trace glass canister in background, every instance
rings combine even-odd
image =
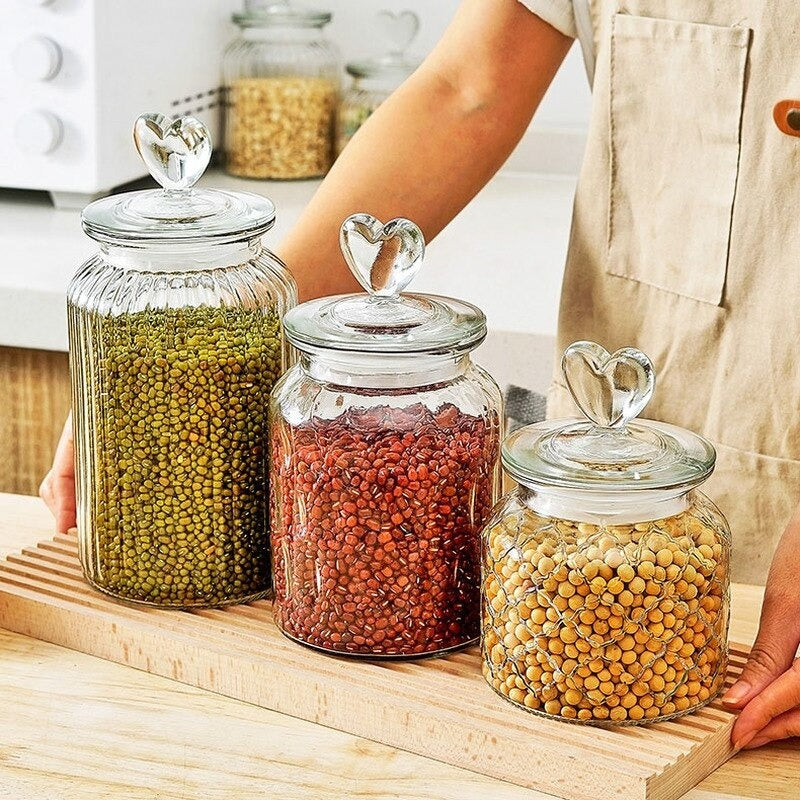
[[[412,11],[404,11],[399,14],[383,10],[376,15],[376,24],[388,50],[381,57],[346,64],[345,70],[352,78],[351,84],[344,91],[339,109],[337,125],[336,147],[338,155],[355,133],[380,104],[417,68],[418,62],[408,57],[406,52],[419,30],[419,18]]]
[[[281,316],[297,301],[293,280],[280,261],[262,246],[261,237],[275,222],[273,203],[257,195],[191,188],[208,163],[212,147],[204,126],[189,116],[173,121],[158,114],[137,119],[134,137],[144,162],[164,188],[113,196],[94,202],[83,211],[83,229],[100,244],[100,251],[82,266],[67,289],[76,455],[79,548],[85,576],[94,586],[118,598],[163,606],[217,605],[257,597],[270,587],[267,484],[266,413],[269,391],[288,364],[289,351],[280,326]]]
[[[228,173],[245,178],[284,179],[304,179],[324,176],[333,162],[336,111],[339,99],[340,78],[339,73],[340,58],[336,47],[324,38],[322,29],[331,19],[331,13],[294,6],[287,0],[245,0],[245,9],[232,18],[241,29],[241,35],[227,47],[223,57],[223,78],[225,89],[225,163]]]
[[[444,652],[477,640],[480,622],[480,531],[498,493],[501,395],[491,377],[471,361],[470,353],[486,336],[485,316],[473,305],[449,298],[401,293],[419,268],[425,246],[420,229],[405,219],[383,225],[366,213],[350,217],[342,227],[342,248],[351,269],[368,293],[325,298],[300,305],[283,319],[287,338],[300,352],[300,360],[274,388],[270,404],[271,492],[271,528],[276,621],[286,636],[321,650],[366,657],[410,657]]]
[[[520,485],[500,502],[485,530],[482,645],[485,677],[496,691],[518,706],[553,717],[596,724],[650,722],[683,714],[709,703],[723,688],[727,663],[730,538],[727,522],[713,503],[696,489],[712,472],[716,452],[705,439],[679,427],[635,418],[649,400],[655,384],[652,365],[643,353],[628,347],[611,355],[594,343],[579,342],[567,349],[563,361],[565,379],[578,405],[588,420],[555,420],[527,426],[510,435],[502,445],[503,467]]]

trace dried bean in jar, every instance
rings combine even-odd
[[[333,161],[334,131],[338,86],[326,77],[238,77],[229,89],[226,153],[226,168],[231,174],[248,178],[296,179],[318,177],[327,173]]]
[[[276,618],[283,631],[292,638],[321,649],[354,655],[395,657],[430,654],[456,648],[476,639],[479,632],[480,528],[491,510],[495,487],[499,429],[495,412],[482,417],[465,414],[450,403],[433,410],[418,402],[405,408],[354,408],[334,419],[313,418],[296,426],[277,419],[271,431],[273,468],[272,501],[272,535]]]
[[[713,505],[698,492],[692,492],[689,509],[675,516],[650,522],[606,526],[540,516],[523,504],[513,505],[489,522],[486,533],[482,627],[483,673],[495,691],[523,708],[558,718],[601,724],[626,724],[670,718],[704,706],[722,690],[727,662],[729,540],[725,524]]]
[[[81,532],[81,556],[87,578],[99,589],[124,599],[166,606],[216,605],[257,596],[269,588],[266,409],[269,393],[282,368],[282,349],[277,314],[269,310],[200,307],[146,311],[109,316],[73,310],[86,352],[79,354],[83,378],[76,407],[76,436],[85,438],[77,451],[89,454],[84,463],[88,529]]]

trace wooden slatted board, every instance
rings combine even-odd
[[[669,800],[679,797],[733,754],[728,740],[734,717],[717,703],[678,720],[642,727],[596,728],[547,720],[515,708],[492,692],[482,677],[477,647],[444,657],[413,662],[371,662],[330,657],[292,643],[281,635],[273,621],[270,600],[218,610],[168,611],[120,604],[90,588],[82,579],[74,536],[58,536],[0,562],[0,627],[127,665],[524,786],[575,800]],[[742,669],[747,650],[733,645],[730,681]]]

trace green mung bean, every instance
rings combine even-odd
[[[282,368],[282,349],[278,315],[274,311],[198,307],[152,310],[113,316],[89,315],[95,352],[83,354],[87,413],[76,431],[87,437],[86,492],[91,529],[81,549],[87,578],[99,588],[124,599],[169,606],[215,605],[254,597],[270,587],[267,511],[266,407],[269,393]]]

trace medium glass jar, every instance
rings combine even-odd
[[[284,318],[285,333],[302,355],[273,390],[269,417],[272,466],[271,506],[275,620],[287,637],[319,649],[352,656],[399,657],[431,655],[459,648],[477,639],[480,625],[480,531],[498,493],[501,395],[494,381],[468,355],[486,336],[485,316],[474,306],[448,298],[400,293],[417,271],[424,249],[421,231],[407,220],[394,220],[385,226],[364,213],[347,219],[342,229],[343,252],[367,294],[325,298],[300,305]]]
[[[245,178],[300,179],[319,177],[327,173],[333,161],[335,124],[340,85],[339,68],[340,59],[337,48],[323,37],[322,29],[331,19],[331,13],[295,7],[286,0],[245,0],[244,11],[233,15],[233,20],[241,29],[241,35],[227,47],[223,56],[223,78],[225,89],[225,163],[228,173]]]
[[[386,53],[377,58],[347,63],[345,69],[352,79],[351,84],[345,89],[340,103],[337,123],[336,150],[338,155],[358,129],[375,110],[419,65],[405,53],[419,30],[419,19],[412,11],[406,11],[398,15],[385,11],[380,11],[376,19],[388,48]]]
[[[257,195],[190,188],[207,164],[211,149],[206,129],[195,119],[147,115],[136,121],[136,144],[153,175],[166,188],[108,197],[83,210],[83,229],[100,244],[100,251],[81,267],[67,290],[76,456],[77,512],[80,555],[85,576],[96,588],[122,599],[163,606],[184,607],[237,602],[259,596],[270,587],[267,480],[266,409],[270,389],[287,366],[290,353],[280,327],[281,316],[297,301],[293,280],[280,261],[262,246],[261,237],[274,224],[274,205]]]
[[[695,488],[711,474],[716,455],[710,442],[686,430],[654,421],[632,421],[650,398],[654,385],[653,368],[645,355],[628,347],[611,355],[594,343],[580,342],[567,349],[563,364],[567,385],[588,420],[556,420],[528,426],[508,436],[502,447],[503,466],[520,485],[499,503],[484,531],[482,651],[485,677],[495,691],[522,708],[551,717],[593,724],[631,724],[663,720],[695,710],[710,702],[723,688],[727,663],[730,536],[726,520],[712,502]]]

